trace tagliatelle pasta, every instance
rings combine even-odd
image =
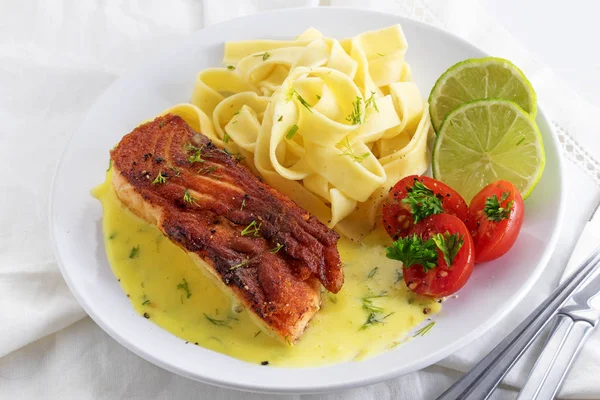
[[[428,109],[411,77],[411,70],[405,59],[407,44],[400,26],[396,25],[340,41],[326,37],[312,28],[291,41],[260,40],[225,43],[224,68],[211,68],[198,72],[191,104],[182,104],[165,111],[180,115],[192,126],[229,151],[244,157],[244,163],[263,178],[267,183],[290,197],[329,226],[356,240],[373,229],[384,194],[402,177],[425,172],[429,162],[427,142],[432,134]]]

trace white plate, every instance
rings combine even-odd
[[[112,273],[105,255],[101,226],[102,210],[99,202],[91,197],[90,188],[103,181],[110,148],[142,121],[177,103],[189,101],[196,73],[201,69],[221,65],[224,41],[265,38],[290,39],[313,25],[327,36],[341,38],[398,23],[402,25],[409,44],[407,59],[422,93],[427,96],[437,77],[455,62],[486,54],[465,41],[430,26],[395,16],[363,10],[322,8],[313,8],[270,12],[237,19],[202,30],[177,43],[163,55],[149,55],[147,63],[116,81],[98,101],[66,148],[56,174],[51,200],[50,219],[55,252],[64,277],[76,298],[93,320],[121,344],[152,363],[183,376],[221,386],[261,392],[300,393],[325,391],[374,383],[429,366],[456,351],[487,331],[505,316],[530,289],[544,268],[554,247],[563,213],[562,167],[558,141],[543,111],[539,109],[537,121],[544,139],[547,159],[546,170],[538,186],[526,204],[526,216],[522,231],[514,248],[500,260],[477,266],[470,280],[457,299],[446,302],[442,311],[436,318],[437,324],[428,334],[378,356],[361,362],[349,362],[325,367],[296,369],[272,368],[246,363],[200,347],[192,347],[135,313]]]

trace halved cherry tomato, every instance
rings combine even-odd
[[[415,223],[415,211],[417,211],[417,221],[435,213],[428,213],[427,210],[431,211],[431,207],[423,210],[413,210],[413,207],[407,203],[407,199],[417,181],[423,184],[432,194],[435,198],[431,200],[441,203],[441,209],[438,208],[437,213],[443,213],[454,215],[467,224],[469,220],[469,210],[467,204],[457,192],[445,184],[432,178],[415,175],[410,175],[399,181],[390,191],[383,204],[382,215],[384,226],[389,235],[395,240],[401,237],[405,237]]]
[[[475,262],[480,263],[498,258],[506,253],[513,245],[520,231],[524,217],[524,203],[521,195],[511,182],[500,180],[483,188],[472,200],[470,206],[470,211],[473,217],[469,225],[472,234],[475,247]]]
[[[422,295],[434,297],[444,297],[454,293],[464,286],[471,274],[474,263],[474,250],[473,241],[468,229],[460,219],[452,215],[444,214],[437,214],[429,217],[415,225],[410,231],[410,235],[416,234],[425,241],[439,233],[452,235],[456,234],[464,242],[456,254],[451,265],[448,265],[442,251],[438,248],[437,266],[426,271],[422,265],[416,264],[404,269],[404,279],[407,286],[412,291]]]

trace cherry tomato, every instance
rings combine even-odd
[[[416,222],[430,215],[438,213],[444,213],[456,216],[467,224],[469,220],[469,210],[467,204],[457,192],[445,184],[432,178],[415,175],[410,175],[399,181],[390,191],[383,204],[382,215],[384,226],[387,232],[394,240],[406,236]],[[416,193],[413,189],[417,181],[423,184],[431,195],[417,198],[424,201],[417,203],[417,207],[423,207],[419,210],[415,210],[409,199]],[[433,210],[438,212],[431,212]]]
[[[415,225],[410,231],[410,235],[416,234],[425,241],[440,233],[444,235],[451,235],[458,234],[458,238],[462,239],[462,245],[456,254],[450,266],[446,261],[443,252],[438,248],[437,266],[427,270],[422,265],[416,264],[404,269],[404,279],[407,286],[412,291],[422,295],[434,297],[442,297],[450,295],[462,288],[470,277],[474,263],[474,250],[473,241],[467,227],[460,219],[452,215],[444,214],[437,214],[429,217]]]
[[[470,206],[470,211],[473,217],[469,225],[472,234],[475,247],[475,262],[479,263],[492,260],[504,255],[513,245],[520,231],[524,217],[524,202],[518,190],[508,181],[500,180],[483,188],[472,200]]]

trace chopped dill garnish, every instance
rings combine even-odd
[[[280,116],[278,120],[278,122],[281,122],[283,118],[283,116]]]
[[[160,184],[165,184],[167,176],[162,174],[162,171],[160,171],[152,183],[153,185]]]
[[[207,167],[198,170],[198,174],[205,175],[210,175],[214,173],[218,168],[218,166],[214,165]]]
[[[319,101],[321,98],[321,96],[317,94],[316,96]]]
[[[235,70],[235,66],[231,65],[228,65],[227,68],[229,70]]]
[[[230,139],[230,138],[229,134],[225,133],[223,139],[224,143],[227,143],[225,144],[229,143]]]
[[[260,335],[262,331],[260,330],[259,330],[254,334],[254,338],[255,338]]]
[[[118,234],[114,232],[110,234],[108,238],[110,240],[114,239],[117,235]]]
[[[374,97],[375,93],[372,90],[371,95],[365,102],[365,109],[369,107],[373,107],[378,113],[379,111],[379,110],[376,102]]]
[[[264,53],[254,55],[254,57],[262,57],[262,60],[265,61],[270,57],[270,53],[269,53],[265,51]]]
[[[376,54],[381,57],[385,56],[385,54],[377,52]]]
[[[350,122],[354,125],[357,125],[362,123],[362,115],[360,106],[362,101],[361,97],[357,96],[355,100],[352,104],[352,110],[351,114],[347,117],[346,116],[346,120]]]
[[[109,158],[109,162],[108,167],[106,171],[107,172],[109,172],[111,170],[112,166],[112,160],[113,159]]]
[[[249,258],[229,268],[229,271],[232,271],[237,269],[243,267],[247,266],[250,262]]]
[[[427,325],[417,331],[413,337],[422,336],[423,336],[430,331],[435,324],[436,323],[432,321]]]
[[[245,159],[245,156],[244,156],[239,153],[233,153],[228,150],[225,148],[220,151],[222,151],[226,154],[235,158],[235,161],[239,163],[240,162],[244,159]]]
[[[356,162],[360,163],[370,156],[370,152],[365,153],[361,155],[356,155],[350,144],[348,136],[347,136],[341,141],[342,145],[345,149],[340,156],[347,156],[351,158],[354,162]]]
[[[387,292],[383,291],[379,293],[380,294],[366,296],[361,299],[362,304],[362,308],[371,313],[381,313],[384,309],[380,307],[373,304],[373,300],[379,298],[385,297],[387,296]]]
[[[517,146],[521,144],[525,139],[525,137],[522,137],[516,144]]]
[[[189,286],[187,281],[184,277],[183,281],[184,282],[177,285],[177,289],[181,289],[185,291],[186,297],[186,298],[190,298],[192,294],[189,288]]]
[[[403,280],[403,274],[402,270],[396,270],[396,279],[394,283],[396,284]]]
[[[376,324],[385,324],[384,320],[388,318],[390,316],[394,314],[394,312],[392,312],[382,317],[381,317],[376,313],[370,313],[367,318],[366,322],[363,324],[359,330],[364,330]]]
[[[226,327],[230,329],[232,329],[230,325],[229,327],[229,320],[224,320],[213,318],[204,313],[203,315],[208,321],[214,325],[219,326]]]
[[[147,299],[143,301],[142,304],[142,305],[146,305],[150,304],[150,300],[148,299]]]
[[[269,251],[271,252],[270,253],[274,254],[278,252],[279,252],[280,249],[283,248],[283,245],[279,243],[276,243],[276,247],[275,247]]]
[[[186,188],[184,192],[183,199],[186,202],[190,204],[195,204],[197,199],[193,197],[188,189]]]
[[[293,97],[296,97],[301,104],[308,110],[312,113],[311,105],[292,87],[291,86],[288,92],[287,99],[288,102],[292,100]]]
[[[368,273],[367,278],[370,279],[374,277],[378,271],[378,267],[375,267]]]
[[[139,250],[139,245],[132,247],[131,252],[130,250],[129,258],[132,259],[138,256]]]
[[[180,171],[181,173],[180,169],[172,165],[169,165],[169,169],[170,169],[175,172],[175,175],[179,177],[180,175]]]
[[[298,125],[294,124],[289,130],[286,135],[286,139],[291,140],[298,130],[299,129]]]
[[[237,111],[233,113],[234,116],[239,114],[240,112],[240,110]]]
[[[244,236],[252,234],[257,237],[260,236],[259,231],[262,224],[263,223],[258,223],[254,220],[241,232],[241,236]]]

